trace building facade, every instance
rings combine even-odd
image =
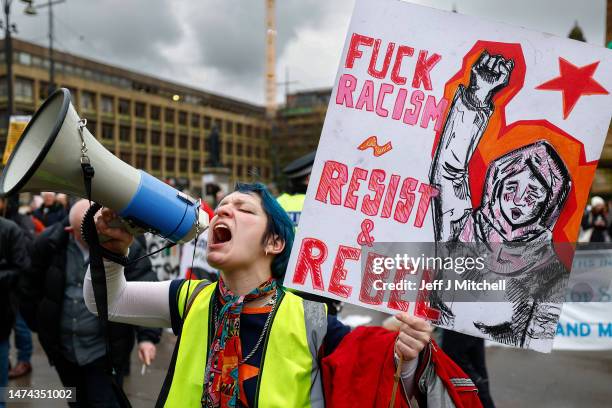
[[[65,53],[55,51],[55,86],[70,89],[72,101],[80,116],[87,119],[87,128],[105,147],[123,160],[163,180],[173,179],[199,193],[203,168],[207,165],[209,151],[207,144],[213,125],[219,129],[220,162],[231,170],[232,181],[270,181],[272,177],[272,164],[269,151],[271,127],[263,107],[206,92]],[[48,96],[49,67],[48,50],[35,44],[13,39],[13,81],[14,103],[13,114],[32,114]],[[0,53],[0,152],[4,151],[6,140],[7,82],[4,53]]]

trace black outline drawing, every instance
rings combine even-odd
[[[567,276],[566,269],[556,256],[552,244],[552,230],[567,199],[571,186],[571,178],[563,161],[553,147],[545,141],[539,141],[512,151],[494,160],[487,169],[480,207],[472,208],[468,176],[468,165],[494,110],[493,96],[508,84],[515,62],[500,55],[491,56],[485,49],[471,69],[470,82],[467,87],[460,85],[454,97],[430,170],[430,183],[438,188],[440,193],[433,201],[434,234],[436,242],[470,242],[482,244],[497,257],[502,253],[512,260],[509,264],[493,265],[487,273],[506,276],[507,280],[506,299],[513,304],[513,313],[510,319],[494,325],[472,322],[480,332],[499,342],[527,348],[530,339],[549,339],[554,337]],[[431,303],[443,313],[439,323],[450,328],[454,327],[454,315],[451,309],[434,294]],[[477,274],[464,277],[477,280],[485,277]]]

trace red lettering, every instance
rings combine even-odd
[[[431,95],[429,95],[426,102],[421,121],[420,126],[423,128],[427,128],[430,120],[432,120],[436,122],[434,129],[436,132],[439,131],[442,125],[442,121],[438,119],[442,118],[445,112],[448,102],[445,98],[442,98],[438,104],[436,104],[435,97]]]
[[[330,199],[330,203],[334,205],[341,205],[342,188],[346,183],[348,179],[348,169],[345,164],[334,161],[326,161],[319,182],[315,199],[326,204],[328,195]]]
[[[430,58],[426,58],[428,53],[426,50],[421,50],[419,54],[415,69],[412,83],[412,87],[416,89],[420,87],[421,82],[426,90],[432,90],[432,86],[430,76],[430,72],[435,65],[441,60],[441,56],[435,52]]]
[[[356,167],[353,172],[346,195],[344,203],[345,207],[355,210],[357,205],[358,197],[353,194],[359,190],[360,184],[360,180],[366,180],[368,173],[368,171],[358,167]]]
[[[424,93],[419,90],[415,90],[412,94],[411,99],[411,103],[414,105],[415,109],[406,108],[404,113],[403,122],[409,125],[413,125],[417,123],[418,118],[424,98]]]
[[[380,79],[383,79],[386,75],[388,70],[395,46],[395,43],[391,42],[388,45],[383,64],[381,70],[377,70],[376,67],[381,41],[380,39],[376,39],[374,45],[368,69],[368,73],[373,77]]]
[[[383,107],[385,95],[392,93],[394,89],[393,85],[385,83],[381,83],[380,89],[377,100],[376,107],[376,112],[379,116],[386,117],[388,116],[388,110]]]
[[[353,75],[347,74],[343,74],[340,80],[336,97],[336,103],[340,105],[344,105],[350,108],[354,107],[353,106],[353,97],[352,95],[356,88],[357,84],[357,79]]]
[[[391,177],[385,198],[381,215],[382,218],[389,218],[391,214],[392,209],[400,179],[400,176],[393,174]]]
[[[409,306],[409,302],[402,300],[402,295],[404,295],[406,291],[392,290],[390,296],[388,306],[389,308],[405,312],[408,311]],[[411,275],[415,268],[397,268],[394,278],[394,282],[396,285],[404,280],[406,276]]]
[[[374,39],[370,37],[354,33],[351,38],[349,49],[346,60],[345,67],[348,68],[353,68],[354,63],[355,59],[361,58],[362,53],[359,49],[360,45],[372,46]]]
[[[400,72],[402,60],[405,56],[413,56],[414,50],[412,47],[404,46],[403,45],[398,47],[398,49],[393,69],[392,68],[391,79],[394,83],[398,85],[402,85],[406,84],[407,78],[400,75]]]
[[[414,224],[415,227],[421,228],[427,212],[431,198],[433,198],[439,195],[439,191],[434,187],[427,184],[422,183],[419,188],[419,193],[421,193],[416,216]]]
[[[374,259],[379,258],[385,258],[384,256],[373,252],[369,252],[367,257],[362,281],[359,298],[360,301],[371,305],[379,305],[382,303],[385,291],[381,290],[376,290],[376,294],[372,296],[371,291],[374,290],[374,281],[379,280],[385,282],[390,272],[382,264],[383,272],[379,274],[373,272],[373,267]]]
[[[321,268],[321,266],[327,257],[327,247],[324,242],[314,238],[304,238],[298,254],[295,273],[292,282],[297,284],[304,285],[307,275],[311,273],[312,279],[312,285],[314,289],[325,291],[324,286]],[[319,252],[315,255],[315,250]]]
[[[397,120],[401,118],[404,108],[404,106],[407,94],[407,90],[403,88],[400,88],[394,105],[394,111],[393,109],[392,119]]]
[[[367,111],[374,111],[374,98],[373,100],[374,92],[374,83],[370,80],[366,80],[363,87],[355,108],[361,110],[365,103]]]
[[[429,291],[424,289],[419,291],[417,295],[417,300],[415,306],[415,316],[422,317],[431,320],[438,320],[440,316],[440,312],[436,309],[429,307],[428,302],[429,295]],[[432,282],[433,272],[429,270],[424,270],[422,280],[426,282]],[[423,285],[420,282],[419,285]]]
[[[338,251],[333,268],[329,286],[329,292],[344,298],[348,298],[352,291],[352,287],[341,283],[341,282],[345,280],[348,272],[344,266],[346,259],[359,260],[361,250],[357,248],[340,245]]]
[[[374,199],[369,196],[364,196],[362,204],[361,211],[365,214],[371,216],[375,216],[378,212],[380,205],[381,200],[385,189],[385,185],[381,183],[385,180],[386,174],[384,170],[380,169],[374,169],[371,173],[368,187],[371,191],[375,192]]]
[[[415,200],[415,195],[413,192],[416,188],[418,182],[415,178],[407,177],[404,181],[401,188],[400,193],[400,199],[404,199],[397,202],[394,217],[395,220],[401,223],[407,223],[409,217],[413,207]]]

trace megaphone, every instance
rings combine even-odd
[[[47,191],[59,192],[87,198],[113,210],[130,224],[144,229],[176,243],[189,242],[208,225],[208,215],[199,209],[199,202],[143,171],[135,169],[112,154],[95,139],[86,127],[86,120],[80,118],[70,100],[70,92],[62,87],[52,94],[35,113],[14,149],[0,178],[0,196],[6,196],[18,192]],[[87,191],[81,163],[90,163],[95,173],[91,181],[91,192]]]

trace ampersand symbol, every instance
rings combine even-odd
[[[369,219],[365,219],[361,224],[361,230],[362,232],[358,235],[357,240],[358,245],[366,245],[371,247],[373,242],[374,242],[374,238],[370,234],[374,227],[373,221]]]

